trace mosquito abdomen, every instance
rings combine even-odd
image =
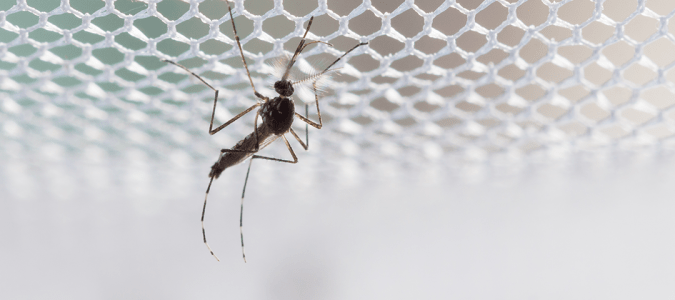
[[[268,126],[264,123],[257,127],[257,140],[254,132],[248,135],[229,150],[233,150],[229,152],[226,151],[222,153],[219,159],[211,168],[209,175],[209,177],[214,177],[217,179],[224,170],[242,162],[253,154],[256,146],[256,139],[258,144],[259,150],[267,146],[269,138],[273,135]]]

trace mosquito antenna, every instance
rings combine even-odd
[[[306,77],[302,79],[295,81],[292,82],[293,85],[304,82],[312,80],[318,81],[322,76],[328,73],[336,72],[342,68],[334,68],[336,69],[326,70],[328,71],[325,70],[321,72],[314,72]]]
[[[281,79],[281,81],[286,81],[289,75],[291,69],[296,59],[298,54],[302,51],[305,41],[306,36],[308,33],[314,17],[312,16],[309,21],[308,24],[307,28],[304,35],[303,36],[292,58],[289,62],[285,72]]]
[[[358,47],[364,45],[368,44],[367,41],[366,43],[362,43],[358,44],[346,52],[327,67],[322,71],[317,73],[313,73],[306,77],[302,79],[292,82],[293,85],[307,81],[311,80],[318,81],[321,77],[322,76],[329,72],[334,72],[340,69],[341,68],[338,68],[330,70],[328,70],[345,56]],[[313,43],[319,43],[319,41],[314,41],[305,45],[306,46]],[[316,84],[315,87],[314,85],[316,94]]]
[[[209,183],[208,187],[206,191],[205,199],[201,218],[201,223],[203,235],[203,239],[206,246],[210,252],[214,257],[217,261],[220,261],[216,255],[214,253],[207,242],[206,237],[204,225],[204,219],[207,200],[211,185],[214,179],[214,176],[212,176]]]

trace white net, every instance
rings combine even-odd
[[[559,155],[580,150],[613,149],[672,148],[675,114],[669,109],[675,101],[674,41],[673,1],[372,1],[301,1],[235,1],[235,19],[254,81],[264,94],[273,95],[271,69],[265,65],[273,58],[295,48],[310,16],[316,17],[308,37],[333,43],[335,48],[321,45],[304,52],[303,59],[333,59],[358,42],[371,42],[339,64],[343,76],[333,77],[332,92],[320,100],[326,128],[310,135],[323,154],[333,158],[350,157],[366,162],[381,159],[410,161],[419,158],[445,158],[454,154],[479,160],[503,154],[510,158],[536,153]],[[95,157],[124,154],[134,149],[157,159],[174,156],[215,159],[214,149],[231,146],[252,128],[252,117],[210,138],[207,131],[213,93],[178,69],[158,61],[162,58],[178,61],[204,77],[221,91],[217,120],[223,122],[254,102],[234,41],[226,4],[222,1],[57,1],[5,0],[0,5],[0,150],[4,155],[84,153]]]

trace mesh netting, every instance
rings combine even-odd
[[[256,87],[265,95],[274,96],[272,70],[266,63],[283,52],[293,52],[310,17],[316,16],[308,38],[335,44],[315,46],[304,53],[300,62],[334,59],[359,42],[370,42],[339,63],[341,76],[332,77],[332,91],[320,100],[325,129],[310,131],[311,144],[323,155],[364,159],[441,158],[454,154],[481,159],[504,153],[509,157],[522,157],[532,153],[558,154],[593,149],[661,149],[673,147],[675,88],[675,21],[675,2],[635,0],[561,1],[534,0],[530,1],[355,1],[234,1],[235,21]],[[202,75],[221,91],[216,120],[220,124],[255,103],[234,39],[225,1],[163,1],[5,0],[0,5],[0,149],[6,157],[28,153],[54,155],[71,153],[95,156],[119,155],[133,150],[158,158],[175,156],[214,159],[219,148],[229,147],[252,130],[253,114],[210,138],[207,133],[213,92],[197,81],[159,59],[172,59]],[[296,103],[311,100],[311,96],[296,95]]]

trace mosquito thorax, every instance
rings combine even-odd
[[[284,97],[289,97],[294,93],[294,89],[291,82],[287,80],[280,80],[275,82],[274,87],[276,92],[280,95]]]
[[[293,102],[290,98],[282,97],[276,97],[262,104],[260,110],[260,114],[263,120],[263,123],[267,125],[273,134],[282,134],[289,130],[293,121],[295,112],[295,107]]]

